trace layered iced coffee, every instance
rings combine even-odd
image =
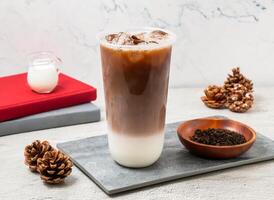
[[[134,31],[113,33],[104,35],[101,39],[101,46],[100,44],[102,64],[106,107],[106,115],[109,129],[108,138],[110,152],[114,160],[120,164],[129,167],[144,167],[152,164],[159,158],[163,148],[166,107],[172,44],[175,35],[165,31],[156,29],[149,29],[144,31]]]

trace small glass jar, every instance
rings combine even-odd
[[[28,84],[32,90],[38,93],[49,93],[53,91],[56,87],[58,83],[59,75],[59,66],[60,66],[62,62],[60,58],[56,57],[53,53],[49,52],[37,52],[30,54],[28,57],[28,71],[27,80]]]

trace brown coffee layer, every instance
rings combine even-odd
[[[162,132],[164,128],[169,75],[171,50],[171,45],[163,48],[147,50],[130,50],[114,49],[101,45],[101,52],[105,95],[107,120],[109,126],[114,132],[124,134],[145,135]]]

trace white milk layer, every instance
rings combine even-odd
[[[58,72],[54,64],[52,63],[49,64],[33,66],[29,68],[27,80],[29,85],[32,89],[33,90],[39,93],[48,93],[52,91],[56,86],[58,82]]]
[[[114,160],[123,166],[136,168],[149,166],[150,165],[157,161],[161,154],[163,148],[164,138],[164,132],[158,133],[153,134],[148,136],[132,136],[123,134],[119,134],[109,131],[108,136],[108,142],[111,155]]]

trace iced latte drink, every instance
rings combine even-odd
[[[100,37],[100,45],[106,108],[106,116],[109,130],[108,137],[109,148],[113,159],[121,165],[129,167],[143,167],[151,165],[160,157],[163,147],[167,96],[168,88],[170,64],[172,45],[175,36],[171,33],[160,29],[146,29],[139,31],[134,30],[129,31],[106,34]]]

